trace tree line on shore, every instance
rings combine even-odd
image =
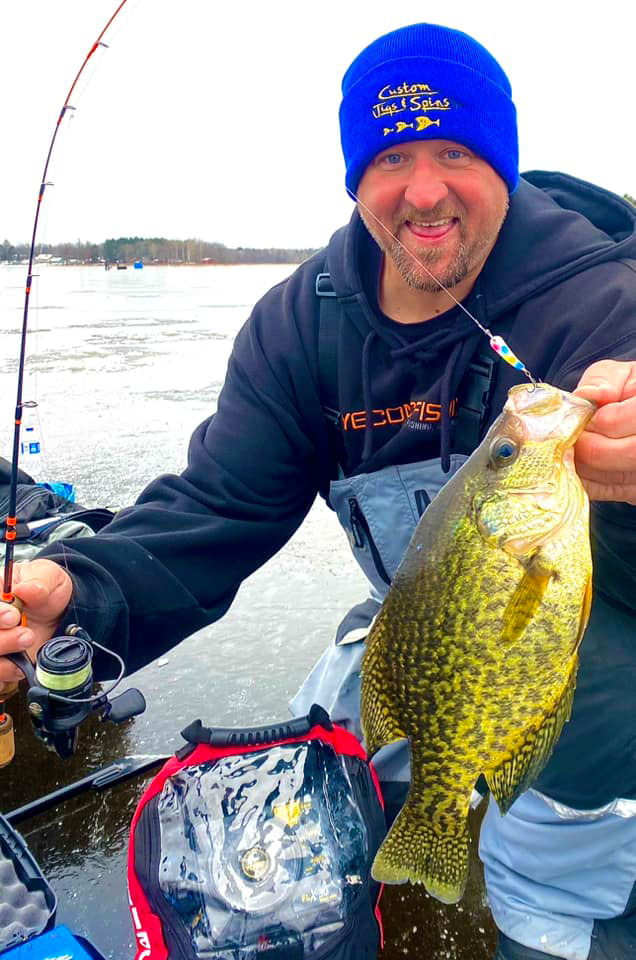
[[[171,264],[182,263],[208,263],[229,264],[252,263],[301,263],[317,251],[311,248],[259,248],[243,247],[231,248],[217,242],[210,242],[197,239],[180,240],[160,238],[121,237],[108,239],[101,243],[81,242],[38,245],[37,255],[63,263],[131,263],[137,261]],[[0,262],[20,262],[29,259],[29,244],[12,244],[6,238],[0,246]],[[625,192],[624,198],[636,206],[636,198]]]
[[[37,256],[64,263],[131,263],[137,261],[148,263],[208,263],[229,264],[252,263],[300,263],[312,255],[316,250],[300,248],[252,248],[244,247],[230,248],[220,243],[203,241],[198,239],[180,240],[161,238],[122,237],[108,239],[101,243],[81,242],[37,245]],[[12,244],[6,238],[0,246],[0,262],[19,262],[29,259],[29,244]]]

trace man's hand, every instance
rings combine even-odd
[[[21,615],[16,607],[0,602],[0,695],[5,684],[21,680],[23,675],[11,662],[2,656],[6,653],[25,652],[34,660],[38,649],[54,635],[58,623],[71,600],[72,582],[67,572],[55,562],[44,559],[14,565],[12,591],[23,603],[27,622],[26,628],[20,625]]]
[[[607,359],[593,363],[583,374],[574,392],[578,395],[597,402],[598,410],[577,442],[575,449],[577,471],[582,480],[591,500],[621,501],[636,505],[636,361],[622,362]]]

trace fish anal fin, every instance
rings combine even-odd
[[[502,813],[506,813],[517,798],[532,785],[548,761],[565,723],[570,717],[576,682],[577,662],[575,659],[571,673],[561,695],[550,712],[539,725],[532,727],[527,731],[524,742],[507,758],[497,767],[484,771],[485,777]]]
[[[552,577],[552,572],[541,568],[538,564],[531,566],[525,570],[522,578],[508,604],[504,614],[501,640],[504,645],[510,645],[518,639],[533,619],[543,599],[545,592]]]

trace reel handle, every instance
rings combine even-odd
[[[33,664],[27,654],[22,652],[16,653],[3,654],[7,659],[14,663],[15,666],[22,671],[27,681],[29,686],[33,686],[36,682],[35,669]],[[18,689],[19,683],[12,684],[11,695]],[[3,695],[6,700],[7,695],[6,691]]]
[[[35,671],[32,663],[26,653],[14,653],[4,654],[4,657],[14,663],[15,666],[22,671],[30,687],[35,683]],[[7,700],[16,693],[19,688],[19,681],[17,681],[6,685],[4,689],[0,692],[0,702]]]

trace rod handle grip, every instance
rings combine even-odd
[[[2,593],[0,599],[5,603],[16,607],[21,616],[20,625],[25,627],[27,624],[27,618],[24,609],[24,603],[18,597],[11,593]]]
[[[7,713],[1,715],[0,724],[0,769],[6,766],[13,760],[15,753],[15,741],[13,723],[11,716]]]

